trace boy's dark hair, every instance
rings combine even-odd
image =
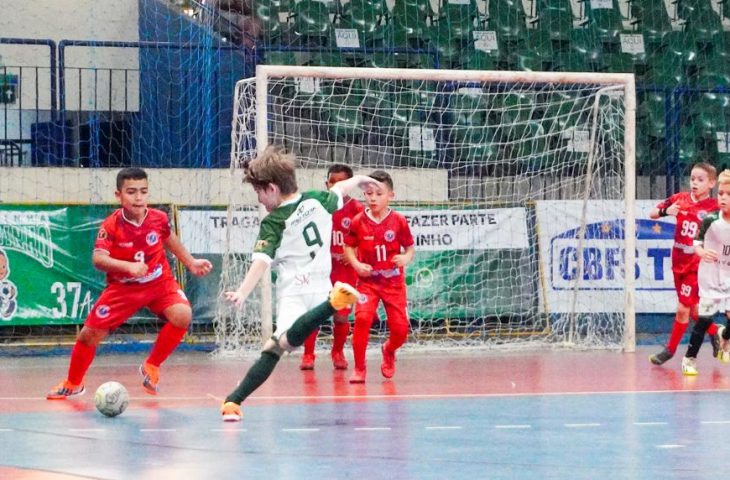
[[[148,179],[146,172],[140,168],[124,168],[118,172],[116,179],[116,187],[118,191],[121,191],[123,184],[125,180],[139,180]]]
[[[703,170],[707,173],[710,180],[717,180],[718,176],[716,168],[709,163],[704,161],[700,161],[695,163],[692,167],[692,169],[698,168]]]
[[[244,181],[250,183],[255,189],[260,188],[264,188],[270,184],[274,184],[278,186],[281,194],[286,195],[294,193],[298,190],[295,171],[295,157],[292,153],[287,153],[284,148],[279,146],[269,145],[262,153],[248,163],[245,172]]]
[[[343,164],[333,164],[328,168],[327,173],[328,178],[332,173],[342,173],[346,174],[348,178],[352,178],[354,176],[354,172],[350,166]]]
[[[394,190],[394,186],[392,178],[388,173],[382,170],[376,170],[369,174],[370,177],[382,183],[386,184],[391,191]]]

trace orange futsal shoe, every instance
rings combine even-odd
[[[306,353],[302,355],[300,366],[299,365],[300,370],[314,370],[315,356],[314,354],[306,354]]]
[[[241,409],[239,405],[233,402],[226,402],[222,405],[221,410],[222,418],[224,422],[239,422],[242,418],[242,414]]]
[[[143,377],[143,387],[148,394],[153,395],[157,395],[159,390],[158,387],[160,375],[160,367],[152,365],[145,361],[139,368],[139,372]]]
[[[346,370],[348,367],[348,363],[345,357],[344,352],[340,350],[341,351],[332,351],[331,356],[333,365],[335,370]]]
[[[68,380],[64,380],[50,390],[46,396],[47,400],[62,400],[74,396],[79,396],[85,394],[85,388],[83,384],[76,385],[71,383]]]
[[[361,384],[365,383],[366,375],[366,369],[362,369],[362,370],[355,368],[349,380],[349,383],[354,384]]]
[[[384,378],[392,378],[395,372],[395,366],[396,358],[394,352],[389,352],[385,347],[384,343],[381,348],[383,357],[381,365],[381,372]]]
[[[357,302],[360,297],[359,292],[352,286],[346,283],[337,281],[334,285],[329,295],[329,301],[332,307],[335,311],[344,309]]]

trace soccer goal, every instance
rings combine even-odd
[[[298,156],[300,189],[323,188],[327,166],[344,162],[360,173],[384,168],[395,177],[396,209],[408,217],[416,242],[416,260],[406,269],[412,331],[407,345],[435,348],[487,347],[516,348],[543,345],[576,348],[635,349],[634,276],[624,274],[636,270],[634,205],[635,185],[635,88],[633,74],[514,72],[259,66],[255,77],[237,83],[233,121],[232,178],[239,183],[244,163],[270,143],[283,145]],[[270,333],[275,315],[270,284],[265,284],[243,310],[220,304],[215,324],[221,353],[258,347]],[[223,262],[222,289],[236,288],[247,269],[256,228],[231,230]],[[258,215],[255,198],[251,195],[232,202],[228,210],[229,226]],[[383,314],[373,326],[374,341],[388,333]]]

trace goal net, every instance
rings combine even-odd
[[[634,77],[626,74],[507,72],[258,66],[256,78],[239,81],[235,95],[231,168],[238,183],[244,163],[270,143],[282,145],[299,157],[299,189],[323,188],[328,165],[345,162],[360,174],[383,168],[394,177],[396,197],[394,208],[407,217],[416,242],[416,259],[405,269],[411,330],[408,345],[434,348],[489,347],[515,348],[544,345],[578,348],[634,348],[634,276],[623,273],[635,271],[634,170]],[[220,352],[234,352],[259,347],[277,318],[270,284],[266,283],[242,311],[221,303],[215,320]],[[236,288],[246,272],[257,227],[231,232],[223,259],[222,290]],[[230,204],[228,223],[250,224],[258,215],[255,199],[251,194]],[[383,311],[372,327],[371,341],[380,343],[388,331]]]

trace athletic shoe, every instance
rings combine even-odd
[[[315,356],[314,354],[306,354],[306,353],[302,355],[300,366],[299,365],[300,370],[314,370]]]
[[[666,362],[672,358],[674,354],[669,351],[669,350],[665,348],[660,352],[649,357],[651,363],[657,365],[661,365]]]
[[[381,371],[382,375],[386,378],[392,378],[395,372],[395,364],[396,360],[395,353],[387,351],[384,343],[381,348],[382,353],[383,357],[381,365]]]
[[[718,330],[714,336],[713,334],[710,338],[713,352],[713,357],[716,358],[721,359],[720,353],[721,349],[721,329],[725,328],[721,326],[718,326]]]
[[[366,374],[366,370],[364,369],[360,370],[360,369],[355,368],[349,380],[349,383],[354,384],[361,384],[365,383]]]
[[[730,363],[730,340],[725,340],[722,336],[726,326],[719,326],[717,332],[715,336],[719,345],[719,350],[716,356],[721,362],[726,363]]]
[[[226,402],[222,404],[221,410],[222,418],[224,422],[239,422],[242,418],[242,414],[241,410],[240,405],[233,402]]]
[[[333,365],[335,370],[346,370],[348,367],[348,363],[346,359],[343,351],[332,351],[331,356]]]
[[[341,282],[336,282],[331,291],[329,297],[329,301],[334,310],[340,310],[356,303],[360,296],[359,292],[349,284]]]
[[[49,400],[62,400],[74,396],[79,396],[85,394],[85,388],[83,384],[76,385],[71,383],[67,380],[64,380],[54,387],[47,393],[46,398]]]
[[[695,376],[699,373],[696,367],[696,358],[683,357],[681,365],[683,375],[688,376]]]
[[[160,367],[152,365],[145,361],[139,368],[140,374],[144,377],[143,382],[143,387],[148,394],[154,395],[158,395],[158,389],[160,374]]]

